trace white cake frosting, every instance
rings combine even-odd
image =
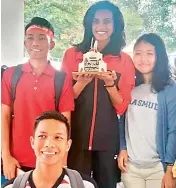
[[[94,46],[94,48],[93,48],[88,52],[84,54],[83,55],[83,61],[80,63],[79,64],[78,70],[80,73],[81,69],[83,72],[102,72],[102,68],[106,73],[107,69],[107,65],[103,60],[103,54],[101,54],[101,53],[97,51],[97,41],[95,41]]]

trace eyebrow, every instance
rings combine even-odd
[[[104,17],[106,18],[102,18],[105,19],[112,20],[114,18],[108,17]],[[98,17],[94,17],[94,19],[100,19]]]
[[[134,51],[144,51],[139,49],[137,50]],[[146,50],[149,51],[154,51],[152,50]]]
[[[47,134],[47,132],[43,131],[38,132],[41,134],[42,133],[43,134]],[[61,133],[53,133],[59,135],[63,135],[63,133],[59,132]]]
[[[40,36],[46,36],[46,35],[41,33],[41,34],[38,35]],[[33,36],[33,34],[27,34],[27,36]]]
[[[47,36],[44,34],[39,34],[39,36]]]

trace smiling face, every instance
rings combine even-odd
[[[37,29],[31,29],[26,33],[25,42],[25,46],[30,57],[30,59],[46,59],[48,54],[48,51],[54,48],[55,43],[52,41],[51,40],[49,36],[47,36],[45,32],[41,30]]]
[[[46,119],[41,121],[40,121],[36,129],[34,137],[31,137],[31,145],[34,150],[37,160],[37,162],[48,165],[54,165],[58,163],[62,165],[65,154],[65,153],[69,151],[71,144],[71,140],[68,140],[68,135],[66,126],[64,123],[57,120],[51,119]]]
[[[134,65],[137,70],[143,74],[152,74],[154,68],[156,63],[156,60],[155,47],[149,43],[145,42],[146,41],[142,41],[138,44],[137,44],[134,50],[133,57]]]
[[[93,21],[92,26],[92,32],[94,36],[97,41],[105,41],[106,43],[110,41],[110,36],[112,35],[113,31],[114,24],[113,23],[113,16],[111,11],[107,10],[100,10],[96,11]]]

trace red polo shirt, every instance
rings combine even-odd
[[[55,70],[49,63],[43,73],[39,76],[35,75],[29,62],[22,65],[22,69],[23,73],[17,85],[16,90],[16,98],[14,102],[14,118],[12,124],[12,129],[11,152],[12,156],[16,158],[22,166],[33,167],[35,166],[36,159],[33,151],[30,144],[30,136],[33,135],[34,122],[37,116],[43,112],[49,110],[55,110],[55,95],[54,80]],[[71,81],[66,76],[64,83],[61,94],[60,99],[58,112],[66,112],[74,110],[74,102]],[[12,75],[16,67],[13,67],[6,70],[3,75],[2,84],[2,104],[6,105],[11,106],[12,103],[11,98],[11,83]]]
[[[123,52],[122,52],[120,56],[108,55],[104,56],[103,60],[106,64],[107,62],[107,69],[116,71],[116,72],[121,74],[121,76],[118,85],[119,91],[123,99],[123,103],[114,105],[115,108],[117,113],[118,114],[122,115],[125,111],[126,110],[131,99],[131,91],[134,86],[135,82],[135,71],[133,63],[129,55]],[[83,56],[82,52],[78,52],[75,47],[72,47],[65,52],[65,54],[62,65],[61,69],[64,71],[68,72],[71,77],[73,71],[78,71],[78,64],[83,61]]]

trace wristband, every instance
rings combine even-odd
[[[115,85],[115,83],[111,84],[113,85],[104,85],[104,87],[114,87]]]
[[[166,166],[174,166],[174,164],[172,163],[166,163]]]

